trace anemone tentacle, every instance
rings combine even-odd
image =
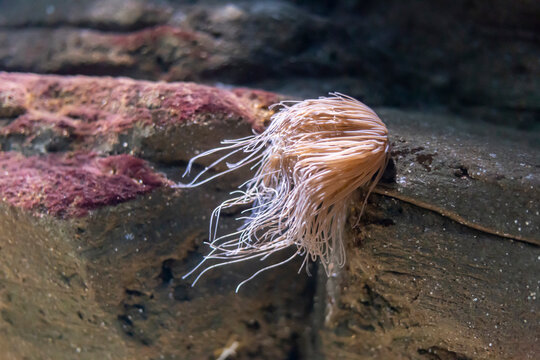
[[[177,184],[176,187],[187,188],[198,186],[227,173],[249,165],[253,169],[257,169],[253,177],[247,181],[235,192],[238,196],[228,199],[216,208],[211,216],[209,242],[211,250],[201,263],[186,276],[190,275],[207,261],[213,259],[219,262],[205,268],[197,277],[194,283],[210,269],[232,263],[255,258],[265,259],[271,254],[293,246],[298,250],[286,260],[259,270],[246,281],[251,279],[263,271],[287,262],[296,256],[305,256],[302,267],[306,267],[309,260],[319,260],[328,274],[332,264],[343,266],[345,262],[345,251],[343,239],[348,207],[357,188],[365,188],[365,198],[361,208],[362,212],[368,196],[380,178],[387,163],[389,146],[387,128],[373,110],[354,98],[338,93],[330,93],[331,96],[297,102],[280,102],[281,109],[272,116],[271,123],[264,132],[240,139],[222,141],[223,146],[200,154],[190,160],[185,175],[190,172],[192,165],[197,159],[223,151],[228,152],[202,171],[188,184]],[[218,224],[221,210],[235,206],[252,204],[238,219],[245,223],[234,233],[218,236]],[[201,180],[210,168],[225,162],[227,169]],[[225,160],[236,154],[244,155],[240,160],[230,163]]]

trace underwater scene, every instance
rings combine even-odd
[[[534,0],[505,1],[291,0],[0,0],[0,360],[174,360],[326,360],[415,359],[419,360],[540,359],[540,1]]]

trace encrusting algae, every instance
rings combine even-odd
[[[315,261],[319,259],[327,274],[333,266],[343,266],[345,262],[345,251],[343,240],[348,208],[357,188],[365,189],[364,207],[368,196],[380,178],[387,163],[389,146],[387,128],[374,111],[356,99],[337,93],[330,93],[331,96],[297,102],[280,102],[281,109],[271,117],[271,123],[264,132],[241,139],[222,141],[223,146],[200,154],[191,159],[184,175],[188,174],[197,159],[223,151],[228,152],[202,171],[188,184],[178,184],[177,187],[186,188],[199,186],[217,177],[245,166],[257,169],[255,175],[232,193],[238,196],[225,201],[213,211],[210,224],[209,244],[211,251],[198,266],[184,277],[188,276],[212,258],[218,262],[207,267],[198,275],[193,284],[207,271],[219,266],[256,258],[265,259],[271,254],[295,245],[298,250],[284,261],[263,268],[238,285],[236,290],[263,271],[283,264],[298,256],[305,256],[300,271],[310,260]],[[236,232],[218,236],[217,231],[221,210],[239,205],[251,205],[240,218],[244,223]],[[223,162],[228,166],[226,170],[202,180],[202,176],[211,168]],[[229,164],[226,160],[233,156],[243,155],[241,160]]]

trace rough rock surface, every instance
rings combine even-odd
[[[161,358],[193,359],[218,357],[223,348],[238,343],[242,358],[287,358],[301,352],[301,341],[313,296],[313,280],[305,277],[291,283],[285,275],[296,269],[297,264],[263,276],[239,294],[234,293],[235,286],[258,268],[257,264],[233,267],[209,274],[195,289],[180,277],[200,261],[203,250],[198,250],[207,235],[208,220],[212,207],[229,192],[231,177],[208,188],[186,192],[171,190],[169,177],[178,180],[186,162],[197,151],[216,146],[223,136],[244,136],[267,121],[271,112],[266,107],[280,99],[278,95],[240,88],[227,90],[187,83],[153,83],[123,79],[0,74],[1,123],[0,184],[0,312],[0,347],[6,359],[32,358],[55,359],[87,358],[136,359]],[[231,220],[224,220],[224,229],[231,229]]]
[[[138,82],[128,79],[99,79],[88,77],[77,78],[53,76],[46,77],[29,74],[0,73],[0,114],[2,127],[0,137],[3,151],[19,151],[28,155],[62,151],[92,150],[104,153],[128,153],[158,161],[176,161],[189,159],[190,155],[184,152],[194,151],[189,133],[198,126],[208,131],[204,139],[209,143],[215,143],[229,132],[242,131],[236,128],[243,126],[249,134],[248,124],[260,130],[271,113],[265,108],[281,99],[277,95],[263,91],[238,88],[231,91],[192,83],[169,84],[165,83]]]
[[[49,73],[126,76],[154,80],[187,80],[251,85],[304,97],[339,91],[364,99],[370,104],[416,108],[430,106],[468,115],[470,120],[482,119],[526,129],[539,128],[540,90],[539,1],[529,0],[510,3],[502,0],[487,2],[479,0],[439,1],[301,1],[230,1],[223,3],[212,0],[187,2],[160,0],[75,1],[60,0],[0,1],[0,70]]]
[[[475,126],[444,116],[423,113],[383,111],[380,116],[390,119],[390,125],[397,135],[392,144],[392,155],[397,167],[398,176],[395,183],[380,192],[433,210],[456,221],[485,232],[540,245],[540,225],[538,221],[540,209],[540,174],[538,168],[540,160],[535,136],[512,132],[504,128]]]
[[[25,157],[18,152],[0,153],[0,167],[2,174],[0,181],[0,192],[3,196],[2,201],[27,210],[43,211],[54,216],[64,217],[81,216],[86,215],[89,210],[126,201],[153,190],[168,183],[164,177],[156,173],[145,164],[143,160],[127,155],[110,156],[105,158],[98,158],[96,154],[76,153],[61,156],[55,155]]]
[[[360,226],[351,230],[346,267],[329,279],[326,288],[326,308],[319,312],[321,351],[329,359],[380,359],[403,358],[428,359],[534,359],[540,348],[538,313],[540,309],[538,274],[540,270],[540,170],[540,156],[537,148],[526,145],[533,137],[499,128],[473,126],[469,123],[439,115],[380,109],[379,114],[386,122],[392,134],[392,171],[375,190]]]
[[[377,110],[390,129],[393,148],[391,165],[371,199],[359,227],[351,227],[347,241],[348,264],[331,276],[296,274],[300,261],[264,273],[234,294],[235,285],[261,267],[260,262],[231,265],[210,271],[195,287],[181,277],[199,262],[206,250],[208,218],[213,208],[250,174],[237,173],[197,189],[179,190],[167,185],[179,181],[187,160],[197,152],[214,147],[223,138],[242,137],[263,126],[272,112],[266,106],[282,98],[274,94],[246,89],[223,89],[189,83],[156,83],[124,79],[5,74],[0,75],[0,294],[0,346],[6,359],[34,358],[43,359],[185,359],[218,358],[225,349],[236,348],[236,359],[375,359],[398,358],[427,359],[533,359],[540,349],[538,314],[540,307],[538,274],[540,270],[539,207],[540,164],[536,136],[440,115],[390,109]],[[235,229],[237,212],[226,213],[222,223],[224,231]],[[350,223],[355,224],[359,202],[352,207]]]

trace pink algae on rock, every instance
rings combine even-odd
[[[38,213],[48,213],[58,217],[84,216],[89,210],[126,201],[166,183],[166,178],[154,172],[139,156],[152,161],[173,161],[182,160],[184,148],[192,145],[180,135],[192,124],[194,129],[220,123],[233,127],[237,124],[248,124],[257,130],[272,113],[268,106],[282,99],[278,95],[258,90],[222,88],[184,82],[171,83],[142,81],[123,78],[44,75],[0,72],[0,171],[0,200]],[[110,156],[110,153],[126,152],[131,155]],[[195,133],[188,129],[187,133],[196,140]],[[173,155],[161,158],[160,151]],[[170,144],[163,149],[163,143]]]
[[[14,206],[30,210],[36,213],[45,213],[58,217],[66,218],[83,216],[93,209],[108,205],[114,205],[134,198],[139,195],[147,193],[168,183],[165,177],[157,173],[143,160],[127,155],[119,155],[102,158],[92,153],[84,153],[25,157],[18,153],[6,152],[0,154],[0,199]]]
[[[2,102],[6,105],[4,111],[13,121],[0,129],[0,136],[21,135],[31,139],[45,127],[81,139],[88,136],[98,136],[124,132],[137,125],[143,127],[168,127],[195,121],[207,115],[218,115],[222,118],[232,117],[253,125],[262,118],[269,117],[266,106],[280,99],[276,95],[260,91],[244,89],[235,89],[231,90],[186,82],[171,83],[140,81],[122,78],[72,76],[67,77],[47,75],[8,73],[0,73],[0,93],[14,97]]]

